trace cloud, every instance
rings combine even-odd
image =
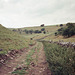
[[[7,27],[21,27],[30,26],[39,25],[43,23],[47,24],[45,25],[55,24],[62,23],[71,22],[75,22],[75,14],[74,16],[75,10],[74,11],[75,7],[75,0],[0,0],[0,23]]]

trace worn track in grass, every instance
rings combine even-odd
[[[22,54],[15,58],[11,60],[10,60],[4,65],[0,68],[0,75],[14,75],[10,73],[13,72],[19,64],[19,66],[25,63],[25,61],[26,57],[31,50],[35,47],[35,51],[33,55],[32,54],[32,59],[33,59],[30,64],[29,69],[27,69],[28,74],[24,74],[27,75],[51,75],[51,73],[49,69],[48,68],[48,64],[46,60],[45,54],[43,48],[43,44],[41,43],[37,43],[33,46],[29,47],[29,49],[25,50],[27,49],[24,50]],[[38,47],[39,47],[39,48],[38,49]],[[16,75],[17,75],[17,74],[16,73]]]
[[[40,44],[36,47],[34,55],[31,57],[35,59],[31,62],[31,63],[30,67],[28,71],[29,74],[26,75],[51,75],[50,69],[48,68],[48,64],[46,60],[45,53],[43,48],[43,44],[42,43],[38,43]],[[37,59],[36,57],[37,55]],[[40,47],[39,48],[39,46],[40,46]]]

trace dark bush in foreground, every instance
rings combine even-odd
[[[44,46],[44,49],[46,54],[47,60],[49,64],[50,70],[51,68],[52,75],[75,75],[75,71],[74,73],[75,67],[75,50],[70,48],[62,47],[56,44],[52,44],[47,42],[43,42]]]

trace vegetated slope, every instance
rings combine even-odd
[[[63,28],[63,30],[66,26],[66,24],[62,24],[58,25],[46,26],[40,27],[42,26],[32,27],[28,27],[22,28],[12,29],[14,28],[10,29],[13,31],[13,29],[15,33],[16,32],[20,34],[25,37],[30,38],[33,38],[34,40],[43,38],[43,40],[50,40],[57,41],[62,40],[68,42],[75,42],[75,36],[69,37],[70,38],[65,38],[61,35],[59,35],[55,36],[55,33],[59,30],[57,29]],[[41,33],[33,33],[37,30],[41,31]],[[32,33],[28,32],[30,33],[26,33],[26,31],[30,31],[30,30],[34,32]],[[44,29],[46,30],[43,31],[40,30],[44,28]],[[44,34],[43,32],[45,31],[47,33]],[[74,24],[74,23],[73,22],[73,24]],[[25,35],[26,35],[27,36],[25,36]]]
[[[74,72],[75,68],[75,49],[73,48],[68,47],[67,49],[67,47],[63,47],[59,45],[52,43],[47,42],[43,42],[44,48],[46,54],[47,60],[49,64],[50,69],[52,73],[52,75],[75,75],[75,70]]]
[[[61,40],[69,42],[75,42],[75,23],[67,23],[66,25],[62,26],[60,26],[62,27],[58,29],[55,33],[55,35],[49,36],[44,39],[45,40],[50,40],[57,41]]]
[[[55,25],[51,26],[42,26],[44,27],[39,26],[35,27],[37,26],[33,27],[29,27],[21,28],[12,29],[14,28],[10,29],[11,30],[18,33],[26,37],[31,37],[35,39],[39,39],[47,35],[50,35],[55,33],[57,29],[58,30],[60,27],[60,25]],[[37,32],[38,33],[34,33],[38,30],[39,31],[41,31],[41,33]],[[32,33],[29,32],[32,31]],[[44,33],[45,30],[46,33]],[[43,29],[44,29],[44,30],[43,31]],[[27,33],[28,32],[30,33]],[[25,36],[25,35],[26,35],[27,36]]]
[[[0,54],[5,54],[10,50],[16,49],[20,49],[26,47],[28,47],[29,39],[26,38],[21,36],[20,35],[16,33],[11,31],[8,29],[4,27],[0,24]]]
[[[25,31],[25,30],[29,30],[27,31],[32,30],[33,30],[33,32],[36,30],[42,31],[41,29],[45,28],[44,29],[46,30],[43,30],[44,31],[46,31],[46,33],[50,33],[55,32],[58,28],[59,30],[60,26],[54,25],[52,26],[42,26],[44,27],[39,26],[35,27],[37,26],[33,27],[31,27],[19,28],[13,29],[13,28],[10,30],[17,32],[21,34],[26,34]],[[29,34],[29,33],[28,32],[28,34]],[[32,34],[33,34],[33,33],[32,32]]]
[[[70,37],[74,35],[75,35],[75,24],[73,23],[67,23],[65,27],[61,27],[60,30],[59,28],[57,33],[56,31],[56,35],[61,35],[65,37]]]
[[[53,35],[49,36],[43,39],[45,40],[49,40],[56,41],[63,40],[65,42],[75,42],[75,36],[70,37],[68,38],[64,38],[64,37],[60,35],[54,36],[56,35]]]

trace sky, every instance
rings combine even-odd
[[[1,24],[6,27],[11,28],[18,28],[23,27],[36,26],[40,26],[42,24],[48,25],[61,24],[69,22],[75,22],[75,0],[0,0],[0,24]]]

